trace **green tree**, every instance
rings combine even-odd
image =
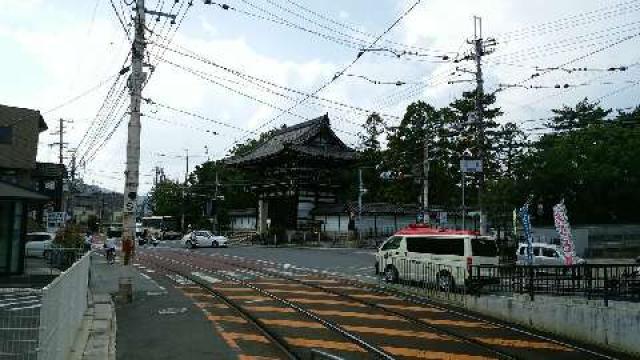
[[[364,196],[364,200],[368,202],[380,201],[382,189],[384,185],[380,177],[380,171],[383,153],[381,147],[381,137],[385,131],[385,127],[384,120],[376,113],[372,113],[367,118],[365,122],[362,126],[362,132],[360,135],[360,150],[358,167],[360,167],[363,174],[363,182],[367,192]],[[358,187],[352,187],[354,196],[358,197]],[[352,175],[357,177],[357,174]]]
[[[552,111],[555,115],[547,125],[547,126],[555,131],[565,131],[581,129],[591,125],[603,123],[604,119],[613,111],[610,109],[606,110],[600,107],[599,102],[590,102],[586,97],[574,107],[563,106],[561,109],[553,109]]]
[[[520,191],[523,195],[528,192],[535,194],[536,198],[544,207],[542,222],[552,223],[551,207],[563,198],[571,212],[571,219],[576,223],[609,223],[632,222],[640,220],[638,213],[634,208],[640,199],[640,160],[640,127],[630,126],[637,117],[637,109],[630,113],[619,113],[618,117],[612,120],[604,120],[604,116],[612,111],[586,105],[588,113],[600,115],[587,119],[581,116],[568,117],[574,119],[584,119],[577,122],[578,126],[567,127],[566,131],[556,132],[542,136],[534,145],[533,149],[526,157],[519,177],[524,186]],[[585,109],[584,101],[577,105],[576,109]]]

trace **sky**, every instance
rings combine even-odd
[[[497,93],[497,104],[505,113],[498,121],[518,123],[535,136],[554,108],[574,104],[586,97],[613,109],[627,108],[640,104],[640,0],[455,0],[423,0],[388,32],[384,32],[414,4],[416,0],[359,0],[337,1],[303,0],[227,0],[228,10],[196,0],[188,7],[188,0],[147,0],[145,8],[177,15],[176,24],[147,14],[147,72],[151,75],[143,93],[141,146],[141,193],[151,189],[155,166],[162,167],[170,179],[184,179],[189,152],[189,170],[206,161],[223,158],[232,146],[274,126],[295,124],[328,113],[338,137],[357,148],[359,128],[371,111],[378,111],[389,126],[398,124],[408,104],[420,100],[442,108],[474,87],[471,61],[452,62],[470,52],[468,41],[474,37],[474,16],[482,17],[483,39],[495,38],[494,52],[482,57],[486,91],[495,91],[503,84],[519,84]],[[50,129],[40,135],[38,161],[57,161],[57,149],[48,145],[57,140],[58,119],[68,120],[65,140],[70,150],[76,149],[83,181],[121,192],[124,185],[128,93],[125,89],[128,72],[117,75],[129,62],[131,22],[132,8],[123,0],[0,0],[0,104],[40,110]],[[301,100],[328,82],[356,58],[360,48],[382,49],[365,53],[344,74],[317,94],[322,99]],[[627,71],[602,71],[626,66]],[[554,89],[554,85],[570,84],[569,88]],[[589,71],[567,71],[585,67]],[[385,34],[371,47],[376,37]],[[400,81],[405,85],[385,84]]]

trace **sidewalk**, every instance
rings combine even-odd
[[[140,359],[235,359],[236,357],[214,330],[211,323],[194,303],[175,288],[169,279],[151,272],[142,273],[132,266],[130,275],[133,282],[133,302],[129,304],[119,303],[116,298],[119,278],[123,267],[118,263],[110,266],[102,256],[95,256],[92,263],[90,286],[95,296],[109,295],[114,299],[117,322],[117,329],[115,349],[117,359],[135,360]],[[175,314],[159,314],[165,309],[187,309]]]

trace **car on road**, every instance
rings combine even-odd
[[[533,265],[565,265],[564,260],[564,255],[561,249],[557,245],[545,243],[532,243],[533,251]],[[525,243],[520,243],[516,252],[516,265],[527,265],[527,249],[528,245]],[[574,255],[572,263],[578,265],[586,263],[586,260]]]
[[[228,247],[228,240],[225,236],[213,235],[210,231],[204,230],[197,230],[186,234],[183,238],[184,245],[189,248],[206,247]]]
[[[34,232],[26,234],[25,256],[29,257],[33,257],[48,258],[51,252],[52,243],[54,239],[54,235],[46,232]]]
[[[495,241],[492,237],[479,236],[476,232],[445,229],[432,227],[420,224],[415,224],[399,231],[382,244],[376,253],[376,273],[381,274],[387,282],[395,282],[403,280],[435,283],[439,289],[447,291],[465,284],[469,278],[472,265],[498,265],[499,261],[497,246]],[[481,272],[477,278],[483,278]],[[490,280],[488,274],[486,280]]]

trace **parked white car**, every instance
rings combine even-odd
[[[382,273],[387,282],[395,282],[402,280],[435,282],[441,290],[450,290],[456,286],[465,284],[472,265],[497,265],[499,261],[497,248],[495,240],[489,237],[481,237],[473,232],[441,229],[420,225],[412,225],[399,231],[380,246],[376,256],[376,273]]]
[[[213,235],[210,231],[202,230],[198,231],[194,231],[187,234],[183,238],[184,245],[189,248],[206,247],[227,247],[228,240],[226,237]]]
[[[561,249],[557,246],[553,244],[541,243],[532,243],[533,251],[533,265],[564,265],[564,255]],[[516,252],[517,261],[516,262],[517,265],[527,265],[527,249],[528,245],[524,243],[518,245],[519,246]],[[572,263],[577,265],[586,263],[585,260],[577,256],[574,256]]]
[[[45,232],[34,232],[26,234],[25,256],[32,257],[48,258],[51,250],[51,245],[55,235]]]

